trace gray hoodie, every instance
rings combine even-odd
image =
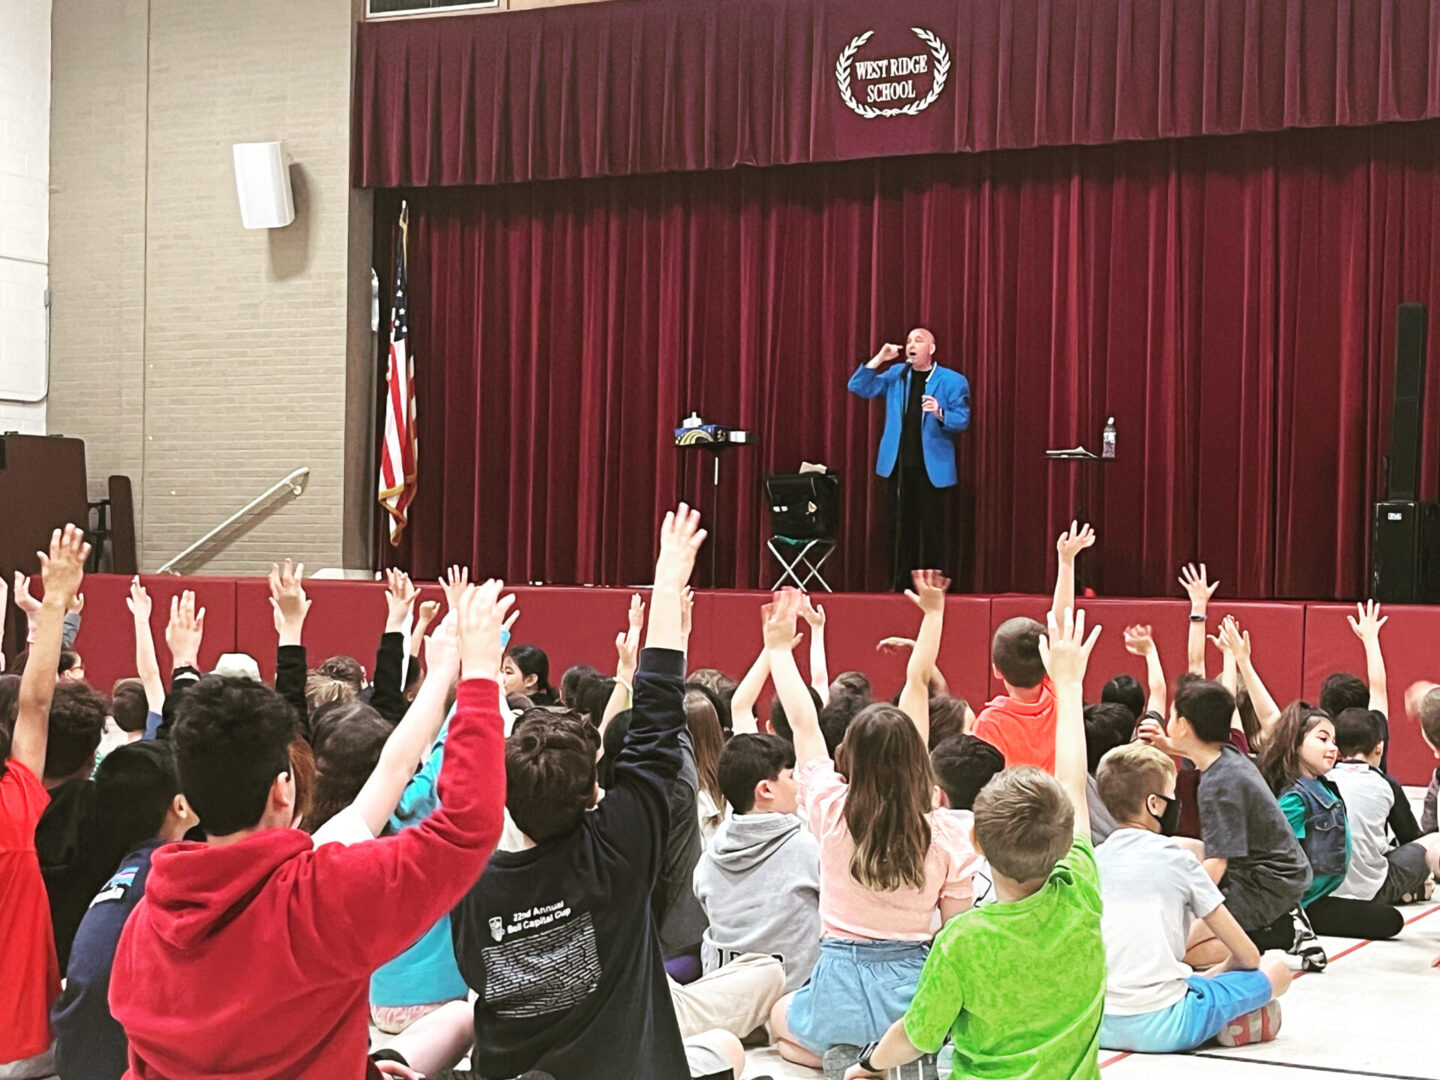
[[[818,957],[821,933],[819,910],[819,848],[815,839],[794,815],[771,812],[729,816],[721,825],[694,871],[694,891],[710,922],[702,943],[702,964],[707,974],[745,952],[774,955],[786,968],[786,992],[798,989],[809,977]]]

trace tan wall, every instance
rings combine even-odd
[[[277,499],[244,530],[189,568],[218,573],[256,571],[287,554],[319,566],[364,565],[369,505],[356,487],[368,444],[369,318],[352,317],[347,292],[368,317],[369,200],[352,194],[348,181],[352,0],[55,0],[52,141],[53,386],[49,430],[85,437],[93,492],[111,472],[129,473],[135,483],[142,568],[153,569],[296,467],[312,469],[304,496]],[[297,218],[287,229],[246,231],[240,225],[230,148],[233,142],[282,139],[291,159]]]

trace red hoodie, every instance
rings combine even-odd
[[[473,679],[461,684],[439,781],[440,810],[417,826],[371,842],[313,848],[310,835],[295,829],[270,829],[223,848],[193,843],[170,844],[155,853],[144,896],[125,926],[114,962],[109,999],[112,1012],[130,1038],[130,1080],[185,1080],[222,1077],[237,1080],[355,1080],[375,1073],[367,1058],[368,978],[377,967],[397,955],[459,901],[475,883],[500,837],[505,799],[504,741],[495,682]]]

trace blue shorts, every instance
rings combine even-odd
[[[1185,997],[1170,1007],[1152,1012],[1132,1015],[1104,1015],[1100,1032],[1100,1044],[1103,1049],[1151,1053],[1174,1053],[1194,1049],[1218,1035],[1228,1023],[1267,1004],[1274,994],[1269,978],[1261,971],[1229,971],[1213,977],[1191,976]]]
[[[889,1027],[904,1014],[914,996],[930,946],[929,942],[886,941],[862,942],[825,937],[821,942],[820,955],[809,980],[796,992],[786,1014],[786,1023],[795,1041],[813,1053],[822,1054],[830,1047],[841,1044],[865,1045],[880,1038]]]

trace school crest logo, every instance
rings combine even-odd
[[[944,90],[952,63],[948,49],[938,35],[924,28],[912,27],[912,31],[928,50],[914,55],[872,58],[859,56],[860,51],[875,33],[871,29],[853,38],[840,53],[835,66],[835,76],[842,99],[851,110],[866,119],[918,114],[933,104]],[[924,91],[927,79],[930,89]]]
[[[488,921],[490,932],[493,939],[497,943],[503,940],[504,934],[504,920],[500,917],[490,917]]]

